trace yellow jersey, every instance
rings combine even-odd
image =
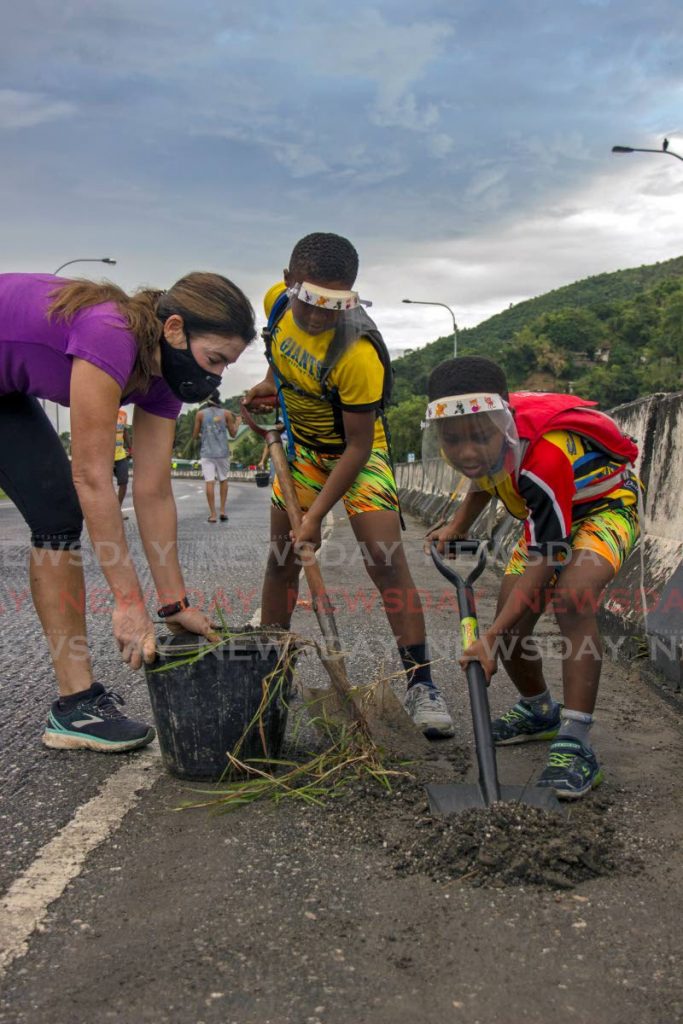
[[[361,336],[339,359],[327,377],[327,388],[337,390],[339,401],[338,405],[322,399],[322,364],[334,335],[334,329],[315,336],[308,334],[295,324],[291,310],[287,309],[272,331],[271,355],[277,374],[306,393],[300,394],[292,389],[284,388],[284,399],[294,438],[297,442],[321,452],[336,453],[343,450],[345,444],[341,412],[345,410],[358,412],[380,410],[383,393],[384,369],[380,357],[371,341]],[[269,288],[264,300],[265,313],[267,318],[276,300],[286,287],[283,281]],[[387,449],[387,440],[380,418],[375,421],[373,447]]]

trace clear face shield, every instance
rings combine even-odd
[[[371,302],[361,299],[357,292],[349,290],[335,290],[307,282],[291,286],[288,290],[293,318],[300,329],[311,335],[316,335],[334,329],[341,342],[346,338],[349,344],[357,339],[363,332],[363,324],[368,322],[362,306],[370,306]]]
[[[512,412],[508,404],[500,395],[483,393],[451,396],[435,400],[428,405],[423,430],[422,460],[442,458],[471,481],[469,490],[486,489],[499,485],[508,477],[516,475],[521,459],[521,447]]]

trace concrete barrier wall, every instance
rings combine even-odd
[[[643,545],[630,556],[618,577],[606,591],[602,614],[603,625],[611,634],[625,638],[624,651],[632,653],[638,646],[638,639],[647,636],[651,661],[680,687],[682,682],[681,649],[683,642],[683,392],[653,395],[615,408],[611,413],[625,432],[637,439],[640,451],[636,470],[646,486],[643,523]],[[430,526],[453,512],[466,490],[467,482],[440,459],[424,463],[398,464],[397,479],[402,506]],[[506,561],[521,531],[521,525],[500,508],[485,512],[473,526],[473,536],[490,536],[495,528],[497,557],[502,564]],[[646,598],[646,614],[643,609],[643,592]]]

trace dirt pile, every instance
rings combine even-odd
[[[638,872],[640,865],[615,825],[619,818],[609,801],[595,795],[579,807],[571,807],[566,817],[519,804],[499,803],[488,809],[472,809],[445,820],[430,816],[422,787],[417,781],[405,780],[389,795],[366,784],[351,786],[339,800],[333,801],[326,815],[342,827],[346,836],[384,849],[398,875],[425,874],[441,884],[457,878],[474,885],[512,886],[535,885],[566,890],[581,882],[623,870]]]
[[[535,884],[569,889],[577,882],[612,873],[619,867],[621,849],[610,823],[593,815],[582,821],[549,814],[539,809],[520,804],[500,803],[488,809],[472,809],[447,820],[424,819],[412,838],[395,847],[395,868],[400,873],[411,874],[422,872],[439,881],[455,878],[470,878],[475,885],[489,882],[505,885]]]

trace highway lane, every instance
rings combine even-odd
[[[55,686],[46,646],[30,599],[26,567],[29,550],[27,529],[17,510],[4,501],[0,507],[0,688],[3,712],[0,721],[0,889],[5,889],[12,879],[30,863],[36,851],[72,817],[76,808],[90,798],[123,761],[134,760],[134,755],[113,756],[47,751],[39,740]],[[268,492],[249,483],[230,483],[227,523],[209,524],[202,480],[174,480],[179,520],[179,555],[193,600],[207,608],[215,598],[222,604],[228,621],[238,626],[248,621],[259,608],[262,571],[267,550]],[[146,686],[141,673],[133,673],[120,659],[110,628],[110,599],[104,578],[86,539],[84,549],[88,609],[87,622],[97,679],[124,695],[128,715],[151,718]],[[151,581],[142,550],[133,512],[129,510],[125,533],[144,588],[151,589]],[[153,612],[156,601],[151,597],[148,608]]]
[[[21,685],[6,673],[2,757],[4,780],[0,845],[9,855],[1,870],[9,893],[0,904],[0,943],[14,958],[0,986],[0,1024],[32,1024],[36,1021],[203,1024],[339,1024],[350,1021],[394,1024],[453,1021],[610,1024],[637,1018],[643,1024],[660,1024],[683,1013],[683,983],[675,959],[681,915],[680,856],[682,833],[680,714],[657,699],[631,667],[605,664],[594,737],[608,776],[594,800],[644,861],[644,872],[623,870],[580,886],[576,893],[553,893],[527,886],[495,889],[394,872],[389,851],[327,823],[326,813],[293,804],[247,807],[226,818],[201,811],[173,813],[188,787],[160,771],[156,753],[114,758],[44,752],[37,741],[52,685],[35,627],[22,607],[24,650],[11,646],[8,654]],[[241,624],[259,604],[269,494],[248,485],[234,485],[228,525],[209,526],[200,483],[177,482],[181,554],[198,599],[220,590],[231,622]],[[399,669],[382,608],[364,571],[343,512],[337,509],[323,556],[324,575],[335,594],[338,622],[356,683]],[[437,677],[455,714],[457,738],[440,746],[438,770],[448,781],[472,740],[465,688],[457,665],[453,593],[421,553],[422,527],[409,521],[405,545],[426,608]],[[105,613],[90,613],[98,664],[139,714],[149,714],[145,686],[116,661]],[[499,751],[500,778],[515,784],[533,778],[546,759],[543,743]],[[24,576],[11,560],[26,550],[24,533],[11,512],[1,512],[4,600]],[[543,622],[539,633],[550,683],[558,694],[561,663],[554,624]],[[478,591],[482,622],[492,615],[499,578],[487,569]],[[421,820],[395,803],[403,850],[415,843]],[[489,692],[494,713],[510,705],[513,689],[501,672]],[[304,602],[295,612],[294,629],[306,636],[318,636],[313,614]],[[297,678],[321,681],[319,662],[308,657],[297,667]],[[23,907],[41,899],[45,909],[31,935]],[[373,802],[346,811],[372,826]],[[102,578],[89,566],[92,586]],[[28,943],[16,939],[22,925]]]

